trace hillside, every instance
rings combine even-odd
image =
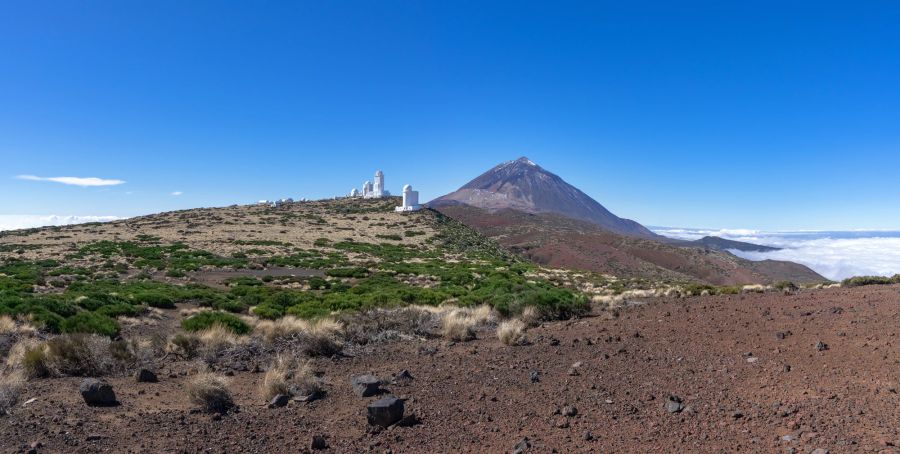
[[[799,283],[823,282],[827,280],[803,265],[771,260],[756,262],[737,257],[727,252],[699,247],[694,243],[683,246],[613,233],[590,223],[550,214],[535,215],[513,210],[488,211],[468,206],[444,206],[441,210],[527,258],[545,266],[594,271],[622,277],[633,277],[664,281],[697,281],[716,285],[761,284],[784,280],[789,280]]]
[[[439,210],[447,206],[464,205],[480,208],[490,211],[511,209],[527,213],[555,213],[571,218],[590,222],[610,231],[627,235],[651,238],[658,237],[653,232],[634,221],[616,216],[596,201],[558,176],[542,168],[527,158],[523,157],[517,160],[501,163],[463,186],[455,192],[440,197],[432,201],[428,205]]]

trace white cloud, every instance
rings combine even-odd
[[[837,280],[860,275],[876,275],[889,276],[900,273],[900,231],[800,231],[770,232],[740,229],[707,229],[653,228],[655,232],[665,236],[690,240],[698,239],[707,235],[714,235],[729,239],[782,248],[778,251],[766,252],[753,252],[731,251],[736,255],[752,260],[763,260],[767,259],[792,261],[806,265],[827,278]]]
[[[175,191],[170,194],[170,195],[175,196],[180,196],[184,193],[181,191]]]
[[[124,184],[125,180],[111,179],[104,179],[93,177],[40,177],[32,175],[18,175],[17,179],[33,181],[40,181],[55,182],[64,184],[84,187],[107,186],[111,186]]]
[[[0,231],[22,229],[46,226],[53,226],[75,224],[93,222],[105,222],[122,219],[116,216],[84,216],[36,215],[0,215]]]

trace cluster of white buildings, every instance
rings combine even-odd
[[[391,195],[389,191],[385,189],[384,180],[384,173],[380,170],[375,172],[374,184],[370,181],[366,181],[363,185],[361,193],[357,188],[353,188],[349,194],[350,197],[374,198],[380,198],[387,197]],[[418,201],[418,191],[413,191],[411,185],[408,184],[403,187],[402,195],[403,199],[402,206],[396,207],[395,212],[408,212],[417,211],[422,208]]]

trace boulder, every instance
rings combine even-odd
[[[118,404],[115,394],[111,385],[104,381],[92,378],[87,378],[79,385],[79,390],[85,402],[90,406],[109,406]]]
[[[355,393],[361,397],[368,397],[378,395],[381,391],[380,387],[381,382],[377,377],[370,375],[361,375],[352,378],[351,383]]]
[[[158,378],[156,374],[151,370],[142,368],[135,375],[135,380],[140,383],[154,383],[158,382]]]
[[[385,397],[369,404],[367,407],[367,418],[369,425],[378,426],[385,428],[401,420],[404,415],[404,405],[403,400],[393,397]]]

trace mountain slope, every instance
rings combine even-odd
[[[657,235],[637,222],[616,216],[596,201],[558,176],[542,168],[527,158],[523,157],[496,166],[463,186],[458,190],[429,202],[429,207],[438,208],[456,205],[466,205],[493,211],[504,209],[511,209],[528,213],[555,213],[571,218],[590,222],[610,231],[622,234],[656,239]]]
[[[441,211],[494,239],[511,250],[539,264],[560,268],[588,270],[630,278],[643,278],[668,281],[693,281],[717,285],[762,284],[785,280],[801,283],[823,282],[827,280],[805,266],[796,263],[770,260],[755,262],[738,257],[728,252],[700,247],[687,241],[684,246],[619,234],[605,230],[589,222],[576,220],[555,214],[532,214],[510,209],[490,212],[469,205],[444,206]]]

